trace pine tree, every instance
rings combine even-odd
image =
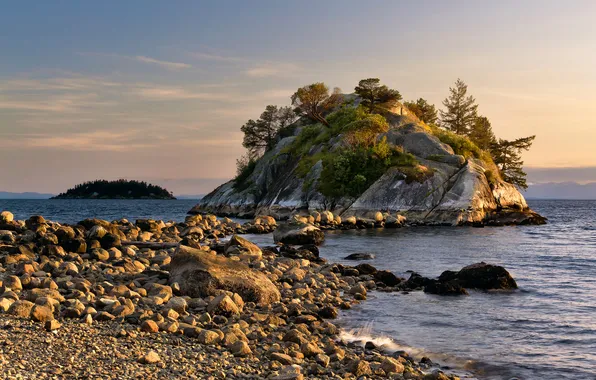
[[[443,105],[447,108],[445,111],[440,110],[442,126],[460,135],[467,135],[475,121],[477,116],[477,106],[473,96],[467,96],[467,86],[461,79],[457,79],[454,89],[450,87],[450,96],[443,101]]]
[[[367,79],[360,80],[358,86],[355,87],[355,93],[362,98],[362,105],[368,108],[369,112],[373,113],[378,104],[390,104],[402,99],[401,94],[396,90],[390,89],[385,85],[380,85],[380,79],[376,78],[369,78]]]
[[[437,111],[434,104],[430,104],[424,98],[419,98],[418,100],[409,102],[405,102],[404,105],[422,121],[427,124],[436,124],[437,120],[438,120]]]
[[[479,116],[472,125],[468,135],[471,141],[475,143],[475,145],[481,149],[488,151],[497,141],[492,129],[490,121],[485,116]]]
[[[263,113],[261,114],[259,119],[255,120],[250,119],[240,128],[244,135],[243,146],[248,149],[250,159],[258,158],[264,152],[273,148],[276,140],[277,132],[282,128],[292,123],[297,118],[291,107],[279,107],[272,105],[268,105]]]
[[[499,170],[504,181],[511,183],[521,188],[527,189],[526,174],[523,170],[523,162],[521,158],[521,152],[529,150],[536,135],[509,141],[501,139],[492,146],[491,152],[493,159]]]

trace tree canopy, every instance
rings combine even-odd
[[[455,87],[449,87],[450,95],[442,102],[446,109],[445,111],[440,110],[442,126],[460,135],[467,135],[470,129],[475,122],[477,115],[477,106],[475,103],[475,98],[472,96],[467,96],[467,85],[460,79],[456,80]]]
[[[405,102],[404,105],[422,121],[427,124],[436,124],[438,118],[437,111],[434,105],[429,103],[423,98],[419,98],[419,99],[415,101]]]
[[[291,107],[278,107],[274,105],[268,105],[263,113],[261,114],[259,119],[255,120],[250,119],[240,128],[244,135],[243,146],[247,149],[251,158],[257,158],[264,152],[272,148],[275,142],[277,133],[280,129],[285,127],[290,124],[296,119],[296,115],[293,111]]]
[[[291,97],[292,105],[296,107],[295,112],[306,116],[315,122],[319,122],[329,127],[329,124],[323,115],[342,103],[341,89],[337,88],[334,88],[330,95],[329,89],[324,83],[320,82],[299,88]]]
[[[369,112],[373,112],[378,104],[391,104],[402,99],[401,95],[398,90],[390,89],[385,85],[380,85],[380,79],[376,78],[360,79],[358,86],[355,87],[355,93],[361,97],[363,105],[368,108]]]

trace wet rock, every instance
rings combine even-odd
[[[370,260],[375,258],[375,255],[371,253],[353,253],[343,258],[346,260]]]
[[[355,266],[355,269],[357,269],[359,273],[364,275],[375,274],[377,271],[377,269],[373,266],[369,264],[365,263]]]
[[[504,267],[481,262],[464,267],[458,272],[445,272],[438,279],[442,282],[456,279],[462,287],[486,290],[499,289],[503,290],[516,289],[518,288],[517,284],[508,271]]]
[[[431,280],[424,288],[425,293],[441,295],[467,295],[468,293],[460,284],[458,281],[454,280],[443,282],[435,280]]]
[[[396,275],[389,271],[385,270],[378,270],[378,271],[374,273],[374,275],[375,281],[379,282],[391,287],[395,286],[399,284],[403,281],[405,281],[403,279],[396,276]]]

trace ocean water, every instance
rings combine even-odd
[[[514,292],[470,292],[470,296],[444,297],[415,292],[409,294],[370,292],[367,301],[341,314],[338,322],[344,330],[344,338],[354,340],[371,340],[395,350],[404,349],[417,357],[426,356],[471,378],[495,380],[500,379],[596,379],[596,234],[596,201],[529,201],[531,208],[549,218],[548,225],[483,228],[420,227],[389,230],[364,230],[327,233],[326,241],[321,248],[321,255],[332,261],[355,265],[342,259],[350,253],[367,252],[375,254],[375,259],[366,261],[380,269],[387,269],[407,278],[409,269],[430,277],[435,277],[445,270],[457,270],[466,265],[482,261],[502,265],[509,270],[521,288]],[[125,217],[131,220],[147,217],[180,221],[197,201],[56,200],[26,201],[20,200],[0,201],[0,209],[9,209],[20,220],[34,214],[44,215],[48,219],[72,223],[88,217],[97,217],[110,220]],[[252,235],[247,237],[259,244],[273,244],[272,235]]]
[[[69,200],[65,199],[21,200],[6,200],[0,199],[0,210],[7,210],[12,212],[16,219],[22,220],[34,215],[41,215],[48,220],[57,222],[73,224],[88,218],[97,218],[110,221],[125,218],[133,222],[137,219],[147,218],[178,221],[183,221],[188,211],[199,201],[190,199],[178,200],[133,200],[81,199]]]

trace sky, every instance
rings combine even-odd
[[[596,2],[592,1],[350,1],[150,1],[55,1],[49,2],[31,1],[5,2],[0,13],[0,191],[57,193],[86,180],[127,178],[147,180],[167,187],[176,194],[203,194],[234,176],[236,159],[243,154],[241,126],[246,120],[258,117],[267,104],[289,105],[291,94],[299,87],[320,80],[349,94],[360,79],[376,76],[391,88],[398,89],[406,100],[422,97],[439,106],[458,77],[466,82],[479,105],[479,112],[490,119],[496,136],[508,139],[537,134],[533,148],[523,156],[530,173],[539,173],[540,181],[596,181],[596,39]]]

